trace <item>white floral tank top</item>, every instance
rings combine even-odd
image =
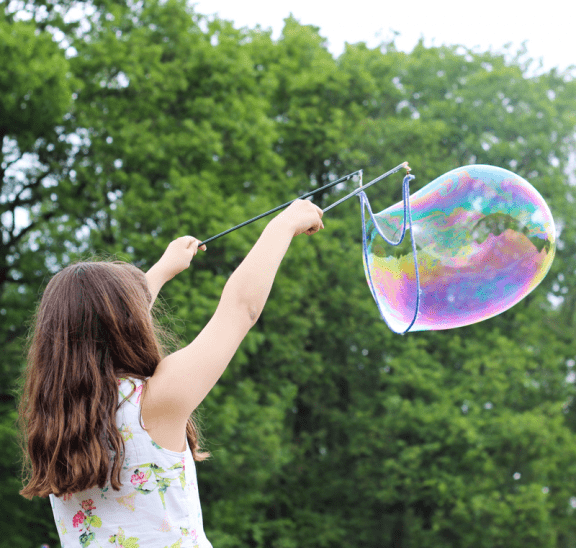
[[[142,390],[142,381],[135,379],[119,379],[119,397],[121,402],[136,387],[135,393],[118,408],[116,421],[125,443],[125,458],[121,476],[122,489],[115,492],[108,483],[103,489],[95,488],[62,497],[49,496],[59,534],[62,548],[80,547],[107,548],[113,547],[138,548],[213,548],[204,533],[194,460],[188,442],[184,452],[176,452],[162,448],[154,442],[140,424],[140,398]]]

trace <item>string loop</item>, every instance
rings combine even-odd
[[[403,334],[409,331],[416,321],[418,315],[420,303],[420,282],[416,246],[412,226],[412,218],[410,205],[409,186],[409,181],[415,178],[412,174],[408,174],[403,178],[402,191],[404,208],[403,223],[402,230],[398,241],[394,242],[388,239],[381,230],[374,216],[368,198],[363,190],[358,195],[360,199],[362,219],[362,237],[364,261],[371,291],[381,316],[392,331],[396,333]],[[397,246],[401,244],[405,237],[407,225],[410,229],[413,255],[415,268],[416,280],[416,298],[415,311],[412,320],[405,331],[398,331],[393,328],[384,315],[377,297],[369,267],[366,231],[365,212],[366,207],[371,219],[379,235],[389,244],[393,246]]]

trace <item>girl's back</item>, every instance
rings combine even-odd
[[[120,477],[122,485],[120,491],[113,490],[109,483],[103,488],[96,487],[70,495],[60,497],[50,496],[53,512],[63,546],[109,546],[203,548],[212,547],[204,533],[194,460],[190,449],[186,443],[186,451],[178,452],[160,447],[142,427],[141,410],[143,382],[138,379],[119,379],[119,403],[123,402],[116,413],[116,422],[125,444],[124,460]]]

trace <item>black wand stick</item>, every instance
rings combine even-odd
[[[297,199],[304,199],[338,184],[347,181],[359,173],[362,182],[362,170],[358,170],[339,179],[322,186],[286,203],[276,207],[251,219],[244,222],[214,236],[213,236],[198,244],[198,248],[231,232],[262,218],[287,207]],[[324,209],[323,212],[326,212],[384,178],[404,168],[409,172],[408,162],[404,162],[391,170],[373,180],[365,185],[362,185],[354,191]]]

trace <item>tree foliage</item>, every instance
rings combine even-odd
[[[507,167],[530,180],[548,201],[560,230],[560,245],[552,270],[539,288],[511,310],[488,321],[452,331],[393,335],[381,322],[363,278],[358,204],[352,199],[325,216],[326,230],[312,238],[296,237],[279,272],[265,312],[200,410],[212,459],[198,466],[206,530],[215,547],[305,548],[351,544],[366,547],[575,547],[573,518],[576,441],[574,411],[575,319],[572,189],[565,171],[574,148],[576,85],[572,76],[553,71],[532,77],[524,54],[478,53],[459,47],[426,48],[421,42],[409,54],[397,51],[393,42],[374,49],[355,43],[334,59],[317,29],[288,18],[278,41],[260,29],[237,29],[230,22],[202,17],[181,1],[99,2],[84,6],[83,21],[73,24],[64,15],[75,3],[34,2],[28,8],[33,20],[24,22],[5,10],[0,26],[0,50],[8,68],[0,78],[0,129],[2,137],[2,246],[0,255],[1,373],[2,414],[0,421],[3,520],[1,546],[32,546],[57,537],[47,501],[28,502],[18,496],[13,390],[22,367],[26,323],[50,274],[87,252],[116,254],[147,270],[173,238],[188,233],[203,239],[324,183],[362,168],[367,180],[408,159],[416,177],[413,192],[447,170],[474,162]],[[224,283],[259,236],[263,220],[216,241],[162,292],[174,329],[185,343],[194,337],[214,312]],[[390,178],[372,190],[373,203],[383,209],[400,199],[400,179]],[[316,202],[326,206],[351,188],[352,183],[319,195]]]

